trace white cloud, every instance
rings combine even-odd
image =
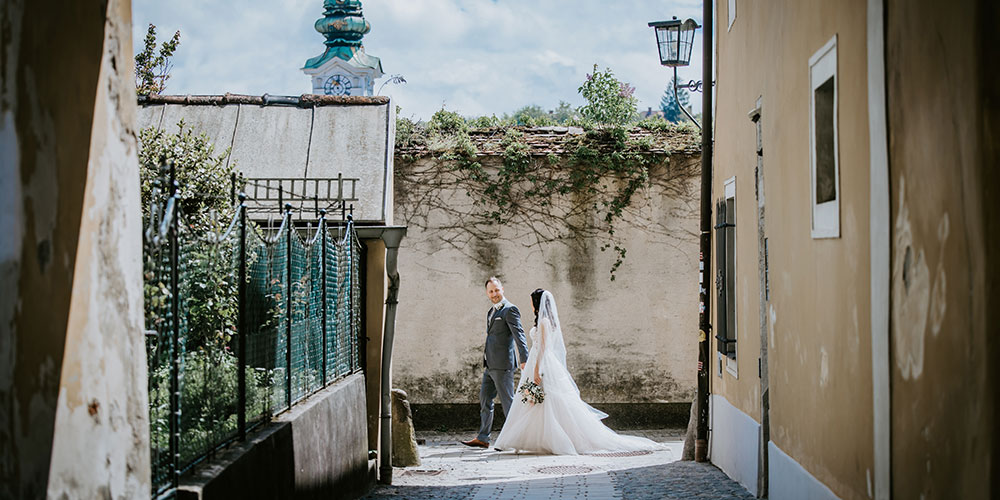
[[[594,64],[612,69],[618,78],[635,85],[640,109],[656,108],[672,73],[658,64],[653,34],[645,23],[671,17],[701,19],[701,0],[678,0],[659,2],[624,0],[612,3],[594,0],[365,0],[365,16],[374,28],[365,39],[366,51],[381,58],[387,74],[403,74],[408,84],[386,86],[383,91],[403,107],[403,115],[426,119],[443,104],[466,115],[504,114],[531,103],[552,109],[561,101],[582,105],[577,89]],[[296,95],[310,91],[309,79],[299,71],[305,60],[323,52],[322,37],[312,26],[322,14],[322,0],[246,0],[238,4],[209,0],[133,1],[135,49],[140,49],[147,22],[157,24],[161,40],[178,30],[183,34],[167,92],[184,94],[263,93]],[[700,79],[701,38],[697,38],[690,68],[681,68],[681,80]],[[696,110],[700,109],[700,98],[693,94],[691,101]]]

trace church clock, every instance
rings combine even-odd
[[[348,76],[340,74],[334,74],[327,79],[324,85],[324,92],[328,95],[336,95],[338,96],[351,95],[352,84]]]

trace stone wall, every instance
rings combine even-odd
[[[470,234],[462,228],[471,222],[472,201],[460,184],[436,187],[432,194],[419,187],[440,178],[433,171],[449,168],[448,161],[426,156],[396,159],[396,221],[409,227],[400,252],[401,289],[393,363],[393,385],[406,391],[414,405],[477,403],[482,370],[482,352],[485,339],[484,317],[490,305],[483,284],[491,274],[503,279],[507,298],[520,308],[527,335],[534,319],[529,294],[538,286],[552,291],[557,301],[568,349],[568,363],[586,401],[594,403],[690,402],[694,396],[697,331],[697,218],[698,154],[686,153],[661,157],[650,170],[651,187],[636,195],[617,231],[627,249],[627,257],[612,282],[609,272],[616,257],[599,249],[605,242],[601,230],[567,234],[563,239],[536,244],[535,228],[522,225],[498,229],[494,238],[484,239]],[[485,169],[495,171],[500,160],[498,156],[480,155]],[[592,211],[582,226],[600,227],[598,211]],[[557,168],[569,168],[569,153],[562,153]],[[550,213],[558,213],[566,207],[552,207]]]

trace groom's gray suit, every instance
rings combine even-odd
[[[499,309],[491,307],[487,313],[487,337],[484,352],[484,370],[480,392],[481,414],[481,426],[477,438],[483,442],[490,443],[490,434],[493,421],[494,398],[499,395],[505,416],[509,416],[515,388],[514,373],[517,362],[515,355],[515,344],[521,364],[526,361],[528,353],[519,311],[516,307],[504,298],[499,304]]]

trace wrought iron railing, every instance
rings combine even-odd
[[[335,178],[245,178],[242,191],[247,195],[247,207],[252,216],[259,219],[282,214],[286,203],[291,204],[300,218],[304,217],[308,218],[310,214],[317,218],[320,211],[325,210],[330,218],[346,221],[348,215],[352,215],[354,206],[358,202],[357,185],[360,179],[344,177],[342,173]],[[235,196],[237,182],[234,176],[232,195]]]
[[[312,227],[296,228],[290,203],[284,206],[280,227],[265,230],[248,219],[246,198],[243,194],[227,227],[203,231],[182,213],[183,202],[171,170],[169,181],[161,180],[154,189],[144,237],[144,274],[153,496],[171,492],[178,485],[180,474],[232,441],[245,438],[247,432],[339,378],[360,370],[360,285],[359,280],[360,248],[349,213],[343,225],[329,222],[323,209]]]

